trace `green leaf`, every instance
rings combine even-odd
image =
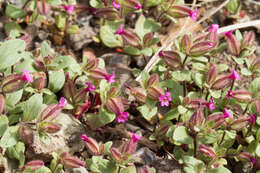
[[[258,98],[260,95],[260,77],[256,78],[250,83],[248,91],[252,93],[254,98]]]
[[[7,148],[13,146],[18,142],[18,138],[17,133],[19,127],[17,126],[12,126],[8,127],[6,131],[4,133],[0,141],[0,147],[5,148]]]
[[[16,91],[12,93],[6,94],[6,96],[5,100],[6,106],[8,109],[8,110],[10,109],[8,108],[13,109],[14,106],[19,102],[22,97],[23,91],[23,89]]]
[[[224,167],[217,167],[219,168],[210,169],[208,173],[233,173],[231,171]]]
[[[146,100],[146,104],[138,107],[137,110],[140,111],[140,112],[145,119],[149,120],[155,116],[157,112],[157,107],[155,105],[156,102],[152,101],[147,98]]]
[[[213,98],[220,98],[221,96],[221,90],[209,90],[210,94]]]
[[[194,81],[196,85],[200,88],[204,87],[203,86],[204,81],[205,83],[204,76],[204,75],[200,73],[192,73],[195,75],[192,75]]]
[[[172,109],[169,111],[163,116],[164,120],[168,120],[177,119],[179,116],[179,112],[177,108],[173,108],[175,109]]]
[[[5,13],[7,16],[7,17],[15,19],[26,16],[27,13],[23,10],[19,8],[14,5],[8,5],[6,8]]]
[[[0,138],[2,136],[7,129],[8,127],[8,121],[9,123],[7,116],[3,115],[1,115],[0,118]]]
[[[104,152],[108,154],[110,153],[110,148],[112,147],[113,143],[112,141],[109,141],[105,143],[104,146]]]
[[[53,62],[51,62],[53,63],[48,65],[49,69],[54,70],[58,70],[56,71],[67,68],[68,67],[72,67],[76,65],[79,65],[75,59],[73,57],[69,56],[62,56],[55,58]],[[80,68],[79,66],[78,68]]]
[[[79,29],[78,25],[70,25],[67,29],[67,33],[70,34],[79,34],[80,33],[80,29]]]
[[[130,55],[140,55],[142,52],[137,48],[132,46],[126,45],[128,46],[125,46],[123,50],[124,50],[124,53],[126,53]]]
[[[86,162],[88,169],[89,169],[95,173],[117,173],[118,171],[118,166],[113,162],[102,158],[102,156],[92,156],[92,158],[91,159],[87,159]]]
[[[188,133],[188,129],[187,131],[186,127],[182,126],[180,126],[176,128],[173,134],[173,139],[177,142],[184,144],[192,144],[193,140],[193,139]]]
[[[38,118],[39,114],[41,110],[42,102],[43,104],[43,99],[41,94],[35,94],[28,99],[30,100],[27,100],[24,107],[23,120],[23,121],[27,122],[25,121],[30,121]]]
[[[63,71],[52,71],[49,76],[50,78],[49,84],[48,88],[53,92],[55,93],[62,89],[63,86],[65,82],[65,76]]]
[[[258,157],[260,157],[260,144],[258,142],[255,152]]]
[[[259,141],[260,139],[260,128],[259,128],[256,133],[256,140]]]
[[[184,71],[175,71],[171,72],[171,75],[174,80],[181,81],[191,81],[191,74],[192,74],[191,72],[187,70],[182,70]]]
[[[145,4],[145,7],[150,7],[155,6],[161,3],[162,0],[147,0]]]
[[[104,7],[104,3],[102,1],[98,0],[90,0],[89,2],[92,7],[97,8],[103,8]]]
[[[241,71],[242,74],[246,76],[251,76],[252,74],[252,72],[246,68],[242,68]]]
[[[118,22],[110,21],[111,22],[106,22],[106,24],[105,25],[100,27],[100,37],[103,43],[108,47],[112,48],[117,47],[121,47],[123,46],[123,42],[120,36],[114,34],[116,31],[120,26],[121,23],[122,25],[122,22]]]
[[[45,40],[41,45],[41,56],[44,57],[48,57],[46,56],[50,55],[50,46]]]
[[[14,22],[9,22],[5,24],[4,29],[5,27],[5,32],[7,33],[9,37],[13,38],[18,37],[21,35],[22,30],[19,24],[18,24]]]
[[[28,57],[28,53],[27,55],[26,52],[24,52],[26,45],[24,41],[19,39],[14,39],[12,40],[8,40],[4,42],[0,45],[0,53],[1,51],[0,58],[0,69],[4,69],[5,68],[10,67],[20,61],[21,58],[25,58]]]
[[[136,23],[135,29],[137,34],[142,41],[143,39],[143,38],[146,33],[158,31],[156,30],[160,29],[161,25],[161,24],[156,22],[152,19],[150,18],[146,18],[142,15],[141,14]]]
[[[8,157],[12,159],[16,159],[19,160],[19,168],[22,168],[24,166],[25,158],[24,151],[25,153],[25,144],[21,142],[18,142],[15,146],[9,147],[7,151],[8,155]]]
[[[154,53],[153,52],[152,48],[145,48],[141,50],[141,53],[145,56],[150,56]]]
[[[133,166],[128,166],[130,167],[122,168],[120,171],[120,173],[136,173],[136,168]]]
[[[50,169],[44,166],[45,167],[42,167],[36,170],[35,173],[52,173]]]
[[[66,24],[66,17],[67,16],[63,15],[59,14],[61,15],[56,15],[55,17],[55,21],[57,28],[61,30],[62,31],[64,31]]]

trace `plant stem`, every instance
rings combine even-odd
[[[193,137],[194,151],[194,156],[196,159],[197,153],[197,132]]]
[[[219,145],[221,145],[225,137],[226,133],[226,132],[225,130],[223,134],[220,142]]]
[[[249,104],[249,102],[243,112],[244,115],[246,113],[248,109]]]
[[[47,69],[45,69],[46,79],[46,88],[48,88],[49,84],[49,74]]]

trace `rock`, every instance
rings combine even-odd
[[[146,58],[145,60],[144,56],[140,55],[141,56],[134,56],[134,60],[135,60],[137,66],[140,67],[144,67],[147,63]]]
[[[81,167],[79,168],[74,168],[72,171],[72,173],[90,173],[85,169],[87,168]]]
[[[5,157],[1,157],[0,166],[0,172],[3,173],[16,173],[18,170],[19,166],[19,162],[16,160],[12,159],[12,160]]]
[[[85,133],[86,133],[86,131],[81,123],[73,117],[67,114],[61,113],[62,114],[57,117],[56,121],[62,125],[62,126],[61,130],[57,133],[52,135],[49,135],[50,140],[50,144],[46,144],[41,141],[39,136],[37,132],[34,133],[33,142],[33,143],[29,148],[26,153],[28,159],[41,159],[45,161],[50,161],[52,158],[52,153],[54,152],[58,152],[62,150],[71,154],[72,155],[76,152],[80,152],[82,151],[84,147],[84,143],[81,139],[81,135]]]
[[[107,66],[111,66],[112,67],[118,64],[125,65],[125,66],[129,66],[131,62],[131,57],[128,55],[117,53],[107,53],[103,55],[99,58],[103,58],[106,63]]]
[[[73,49],[77,51],[78,50],[82,49],[85,46],[92,42],[92,38],[95,34],[95,33],[92,28],[88,26],[83,26],[85,27],[80,28],[80,33],[78,34],[70,34],[69,37],[69,43],[73,48]]]
[[[144,148],[140,148],[137,152],[136,150],[135,157],[135,164],[146,165],[148,165],[149,166],[154,164],[156,158],[156,154],[152,152],[149,148],[145,147],[142,147]]]

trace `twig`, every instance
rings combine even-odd
[[[240,29],[241,28],[245,28],[247,27],[260,25],[260,20],[253,20],[255,21],[251,21],[243,23],[239,23],[224,27],[222,27],[218,30],[218,34],[226,32],[232,30]]]
[[[249,2],[257,5],[260,5],[260,2],[257,2],[253,0],[249,0]]]
[[[172,46],[174,40],[178,37],[185,33],[183,29],[181,31],[168,41],[155,53],[146,66],[143,71],[145,71],[150,72],[151,70],[159,61],[160,60],[158,56],[159,52],[166,48],[167,49]],[[226,5],[229,1],[230,0],[226,0],[226,1],[222,3],[219,7],[214,10],[208,15],[206,15],[197,22],[186,29],[185,30],[185,31],[190,30],[197,25],[201,23],[209,18]],[[135,80],[139,82],[141,79],[141,73]]]

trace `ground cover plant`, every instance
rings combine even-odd
[[[33,0],[17,1],[5,0],[0,2],[0,82],[0,171],[6,173],[18,172],[23,173],[87,173],[158,173],[171,172],[204,173],[260,172],[260,59],[259,44],[260,6],[257,1],[229,0],[219,2],[210,0],[197,1],[171,0],[92,0],[86,1],[66,0]]]

